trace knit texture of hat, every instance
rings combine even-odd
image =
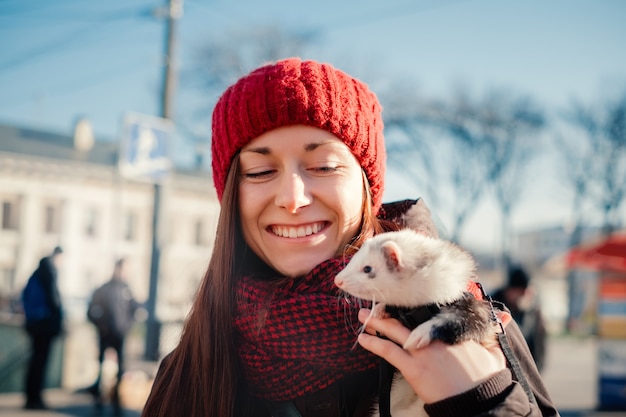
[[[384,182],[386,153],[384,148],[382,110],[377,98],[369,89],[366,84],[327,64],[293,58],[289,58],[257,69],[240,79],[226,90],[218,101],[213,112],[212,127],[212,162],[213,180],[219,199],[222,199],[227,174],[234,155],[249,142],[264,133],[279,127],[299,124],[321,128],[333,134],[347,145],[362,167],[368,180],[372,195],[374,214],[381,207]]]

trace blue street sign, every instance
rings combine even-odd
[[[169,150],[174,131],[174,123],[170,120],[157,117],[131,113],[125,116],[122,129],[119,159],[119,168],[121,175],[128,178],[150,182],[157,183],[164,179],[171,172],[172,165]]]

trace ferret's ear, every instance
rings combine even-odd
[[[399,271],[403,267],[401,259],[401,250],[399,246],[393,241],[386,241],[381,245],[381,249],[387,266],[389,270],[395,271]]]

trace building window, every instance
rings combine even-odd
[[[137,217],[136,213],[132,212],[126,212],[124,217],[123,232],[123,239],[127,241],[133,241],[136,239],[137,231]]]
[[[15,269],[7,267],[0,267],[0,294],[5,295],[12,293],[14,291],[15,279]]]
[[[84,277],[83,281],[82,279],[83,287],[87,292],[91,291],[99,285],[97,281],[97,277],[93,270],[87,269],[86,271],[85,269],[82,275]]]
[[[85,235],[89,237],[95,237],[97,233],[98,211],[95,207],[91,207],[86,210],[85,216]]]
[[[60,233],[61,229],[61,202],[51,202],[44,205],[44,232],[47,234],[56,234]]]
[[[3,197],[1,209],[2,211],[2,230],[17,230],[19,223],[19,202],[18,198]]]

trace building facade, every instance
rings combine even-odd
[[[69,317],[84,320],[86,303],[94,288],[110,278],[115,260],[124,256],[128,261],[130,273],[127,281],[138,299],[142,301],[148,298],[152,252],[154,185],[121,177],[118,168],[118,143],[84,140],[84,135],[67,136],[13,126],[0,125],[0,274],[0,308],[5,311],[17,308],[15,301],[41,257],[47,256],[57,244],[64,248],[63,263],[59,271],[59,286]],[[162,193],[159,232],[160,257],[156,309],[158,320],[177,321],[184,317],[210,257],[219,210],[219,204],[208,172],[201,170],[174,170],[161,185]]]

